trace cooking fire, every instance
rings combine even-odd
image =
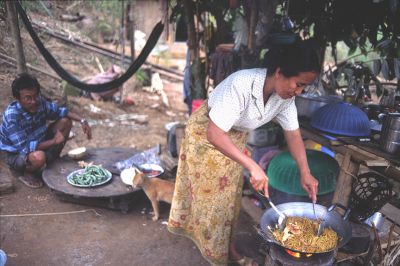
[[[287,253],[293,257],[298,258],[307,258],[312,256],[313,254],[306,253],[302,253],[289,250],[290,249],[285,249],[286,253]]]

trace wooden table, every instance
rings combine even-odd
[[[119,176],[114,174],[110,182],[100,186],[91,188],[82,188],[71,185],[67,181],[67,175],[75,170],[80,169],[78,163],[67,156],[63,156],[55,161],[44,170],[43,175],[43,180],[50,189],[55,192],[58,197],[62,200],[82,204],[91,205],[121,210],[122,212],[126,213],[134,203],[136,196],[142,189],[135,189],[130,186],[125,185],[121,180]],[[115,162],[131,157],[137,152],[135,149],[119,148],[94,148],[88,150],[88,154],[83,160],[87,162],[94,162],[94,164],[100,164],[105,168],[114,173],[112,166]]]
[[[393,178],[400,182],[400,171],[398,167],[400,166],[400,158],[397,156],[389,154],[381,150],[378,143],[373,141],[360,141],[355,138],[336,136],[322,132],[312,128],[307,121],[300,121],[302,137],[310,139],[342,155],[342,159],[339,163],[341,168],[333,201],[341,204],[347,207],[351,189],[351,185],[353,177],[358,175],[359,169],[362,164],[374,171],[378,172],[388,178]]]
[[[312,140],[332,150],[337,154],[341,154],[341,159],[338,159],[341,170],[339,176],[333,200],[333,202],[348,206],[353,178],[358,175],[360,166],[364,166],[373,171],[380,173],[382,176],[400,181],[400,157],[384,152],[380,147],[378,142],[372,140],[368,142],[358,140],[354,138],[339,136],[333,136],[315,129],[310,126],[309,122],[304,120],[300,122],[300,127],[303,138]],[[388,203],[380,210],[390,222],[396,224],[395,232],[400,235],[400,215],[398,209]]]

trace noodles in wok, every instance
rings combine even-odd
[[[272,231],[273,234],[277,241],[279,241],[284,247],[301,252],[306,253],[316,253],[325,252],[333,249],[337,246],[338,240],[338,236],[336,232],[329,228],[324,228],[322,234],[318,237],[316,234],[319,225],[319,221],[313,220],[307,218],[297,217],[288,217],[285,228],[281,231],[278,229]]]

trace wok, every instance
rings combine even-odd
[[[347,219],[348,219],[350,212],[346,208],[339,204],[334,204],[328,208],[318,204],[315,204],[315,209],[317,217],[325,220],[324,226],[330,228],[336,232],[339,238],[338,245],[333,249],[322,252],[315,252],[310,254],[325,253],[330,252],[343,246],[349,241],[352,236],[352,231],[351,226]],[[293,216],[307,218],[315,220],[315,217],[313,212],[312,203],[300,202],[291,202],[289,203],[280,204],[275,206],[288,217]],[[268,228],[275,229],[278,222],[279,215],[271,208],[266,211],[263,215],[260,222],[261,228],[261,233],[265,240],[271,243],[274,243],[287,249],[289,248],[283,246],[280,242],[276,240],[272,233]],[[346,211],[343,217],[337,212],[333,210],[337,207],[340,207]],[[304,253],[303,251],[293,250],[294,251]]]

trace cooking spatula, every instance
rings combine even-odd
[[[270,199],[269,197],[265,196],[262,192],[258,191],[257,191],[258,193],[268,200],[269,203],[272,208],[277,212],[279,216],[278,220],[278,224],[277,225],[280,231],[281,229],[281,231],[285,228],[286,224],[287,217],[284,213],[280,211]]]
[[[269,197],[266,197],[271,207],[277,212],[279,216],[278,221],[278,227],[281,231],[285,228],[286,224],[286,222],[287,218],[285,214],[280,211],[270,199]]]

